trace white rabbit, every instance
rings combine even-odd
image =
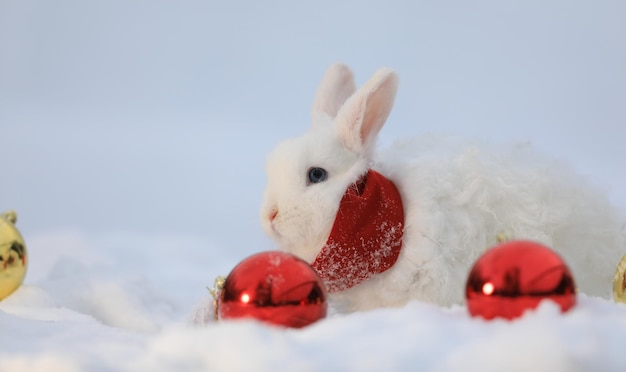
[[[282,248],[314,264],[323,251],[332,252],[335,244],[328,244],[335,221],[343,215],[339,208],[347,189],[355,187],[369,169],[374,169],[395,185],[400,194],[404,217],[402,244],[396,261],[386,271],[369,275],[362,281],[330,292],[331,303],[341,312],[402,305],[413,299],[444,305],[463,303],[467,275],[473,263],[490,246],[495,245],[498,234],[505,233],[511,237],[538,241],[556,250],[571,268],[579,291],[609,298],[615,267],[626,250],[626,237],[622,218],[603,195],[561,164],[537,154],[527,145],[497,146],[462,140],[429,136],[396,143],[388,149],[374,154],[376,137],[388,117],[394,101],[398,78],[392,70],[382,68],[356,92],[352,72],[345,65],[337,64],[329,68],[318,88],[312,108],[313,126],[303,136],[283,141],[272,151],[267,160],[267,187],[261,212],[263,229]],[[354,265],[360,270],[373,266],[355,256],[336,262],[337,266]],[[382,247],[382,256],[389,253],[389,247]],[[322,270],[335,270],[327,265]]]

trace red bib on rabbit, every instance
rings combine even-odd
[[[401,199],[398,191],[394,184],[378,172],[370,169],[356,184],[349,187],[342,199],[327,242],[311,265],[323,280],[329,292],[336,292],[348,289],[361,283],[375,274],[381,273],[392,267],[397,260],[402,246],[404,219],[404,213]]]

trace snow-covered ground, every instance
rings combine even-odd
[[[441,309],[428,304],[413,303],[401,309],[390,309],[333,317],[301,330],[275,329],[251,322],[227,323],[194,328],[184,321],[184,308],[195,284],[192,278],[163,278],[164,265],[142,265],[142,274],[120,260],[113,264],[87,264],[83,260],[59,259],[46,276],[22,288],[18,293],[1,303],[0,321],[2,325],[0,371],[89,371],[256,370],[296,370],[315,371],[338,370],[371,371],[388,370],[585,371],[621,371],[626,364],[622,346],[626,329],[626,306],[580,296],[578,306],[564,317],[554,306],[543,306],[536,312],[514,322],[498,321],[487,322],[469,318],[463,308]],[[128,252],[116,251],[123,257],[151,262],[149,253],[126,256]],[[178,260],[199,272],[202,265],[189,258]],[[170,248],[149,242],[156,252],[163,254]],[[148,246],[140,251],[153,252]]]
[[[626,332],[626,306],[581,295],[577,306],[563,316],[555,306],[548,304],[516,321],[485,321],[469,317],[464,307],[444,309],[432,305],[414,302],[402,308],[333,316],[301,330],[278,329],[247,321],[194,326],[187,321],[195,306],[209,298],[203,284],[209,284],[210,273],[226,273],[231,263],[214,253],[218,248],[203,240],[179,236],[158,236],[109,235],[88,238],[75,233],[66,232],[35,237],[30,242],[32,264],[26,284],[0,304],[0,371],[270,371],[335,371],[413,371],[475,371],[623,371],[626,366],[623,344]]]
[[[469,317],[463,307],[446,309],[415,302],[401,308],[333,316],[302,330],[277,329],[250,322],[192,326],[188,320],[197,306],[208,299],[206,287],[251,253],[274,248],[261,231],[258,215],[264,183],[263,160],[276,141],[304,130],[316,84],[329,64],[340,60],[352,66],[360,83],[383,64],[397,70],[401,80],[396,106],[382,134],[383,142],[433,131],[499,142],[526,141],[567,162],[601,188],[626,215],[626,177],[622,169],[626,153],[626,44],[626,4],[614,1],[440,1],[435,3],[402,1],[316,1],[306,5],[295,2],[109,1],[105,2],[0,0],[0,211],[14,208],[31,257],[25,285],[0,303],[0,371],[85,371],[262,370],[589,371],[626,371],[626,305],[580,295],[578,305],[564,316],[549,304],[519,320],[487,322]]]

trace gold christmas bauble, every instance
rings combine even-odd
[[[25,276],[28,263],[26,245],[20,233],[14,225],[17,219],[17,215],[13,210],[0,214],[0,301],[16,290],[22,283]]]
[[[613,299],[617,302],[626,303],[626,254],[621,259],[617,266],[613,282]]]

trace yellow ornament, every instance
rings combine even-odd
[[[626,254],[621,259],[617,266],[613,281],[613,297],[614,301],[619,302],[626,303]]]
[[[21,235],[14,225],[17,219],[17,215],[13,210],[0,214],[0,301],[16,290],[22,283],[25,276],[28,263],[26,245]]]

